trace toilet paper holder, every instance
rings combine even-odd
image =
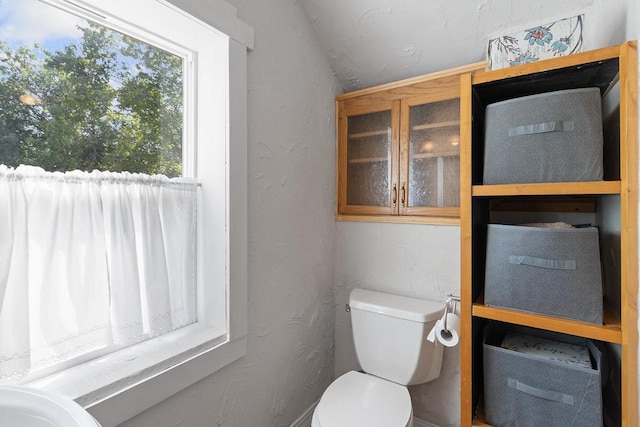
[[[443,332],[451,334],[447,326],[447,314],[451,313],[455,314],[458,302],[460,302],[460,297],[452,294],[448,294],[446,298],[445,312],[443,317],[444,321],[443,328]]]

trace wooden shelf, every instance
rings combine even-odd
[[[364,138],[368,137],[384,135],[390,135],[390,129],[385,129],[383,130],[366,132],[349,134],[348,137],[350,139]]]
[[[572,182],[550,183],[512,184],[490,185],[472,185],[472,196],[511,196],[544,195],[577,195],[620,194],[621,190],[621,181],[590,181],[588,182]]]
[[[384,162],[388,162],[390,159],[387,157],[372,157],[368,158],[360,158],[347,160],[349,164],[367,163]]]
[[[608,342],[622,344],[622,332],[620,323],[610,311],[605,308],[604,317],[605,324],[601,325],[569,319],[514,310],[504,308],[492,307],[484,305],[484,301],[480,300],[472,305],[472,315],[478,317],[536,328]]]
[[[460,152],[459,151],[456,151],[452,152],[443,152],[425,153],[413,154],[410,159],[423,159],[428,158],[447,157],[451,157],[460,156]]]
[[[450,121],[435,123],[431,123],[422,125],[418,125],[411,127],[412,130],[417,131],[427,130],[446,127],[450,127],[459,126],[461,121],[456,120],[454,121]],[[370,132],[353,133],[348,135],[348,139],[354,139],[372,137],[372,136],[389,135],[390,133],[390,129],[383,129],[385,130],[369,131]]]
[[[415,131],[426,130],[438,128],[449,127],[459,126],[461,121],[457,120],[453,120],[455,121],[450,121],[420,125],[412,126],[411,129]]]

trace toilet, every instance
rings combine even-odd
[[[443,355],[443,345],[426,340],[427,335],[444,312],[446,304],[361,289],[351,291],[349,303],[354,341],[357,357],[364,372],[351,371],[339,377],[326,389],[313,413],[312,427],[408,427],[413,425],[413,414],[410,396],[406,386],[425,383],[433,380],[440,375]]]

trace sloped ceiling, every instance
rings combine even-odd
[[[488,36],[492,33],[508,33],[581,13],[593,4],[594,0],[299,0],[308,15],[341,85],[346,92],[471,63],[485,60]]]

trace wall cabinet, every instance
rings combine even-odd
[[[469,66],[338,96],[336,100],[338,131],[337,164],[337,192],[336,219],[397,222],[425,222],[458,224],[460,208],[460,76],[482,69],[483,64]]]
[[[638,228],[637,89],[638,83],[636,43],[630,42],[622,45],[534,63],[507,69],[464,76],[461,85],[461,199],[460,212],[461,234],[461,299],[462,335],[461,348],[461,422],[463,426],[484,425],[482,398],[483,384],[482,337],[484,328],[491,322],[518,325],[582,337],[597,341],[609,351],[609,367],[608,388],[603,395],[606,425],[638,426],[638,334],[637,330],[638,256],[637,246]],[[588,221],[599,228],[605,300],[605,317],[602,325],[535,313],[488,306],[483,302],[487,232],[489,223],[516,224],[541,220],[574,222]],[[603,98],[604,180],[584,182],[556,182],[483,185],[484,147],[484,112],[487,105],[499,101],[558,90],[582,88],[598,87]]]

